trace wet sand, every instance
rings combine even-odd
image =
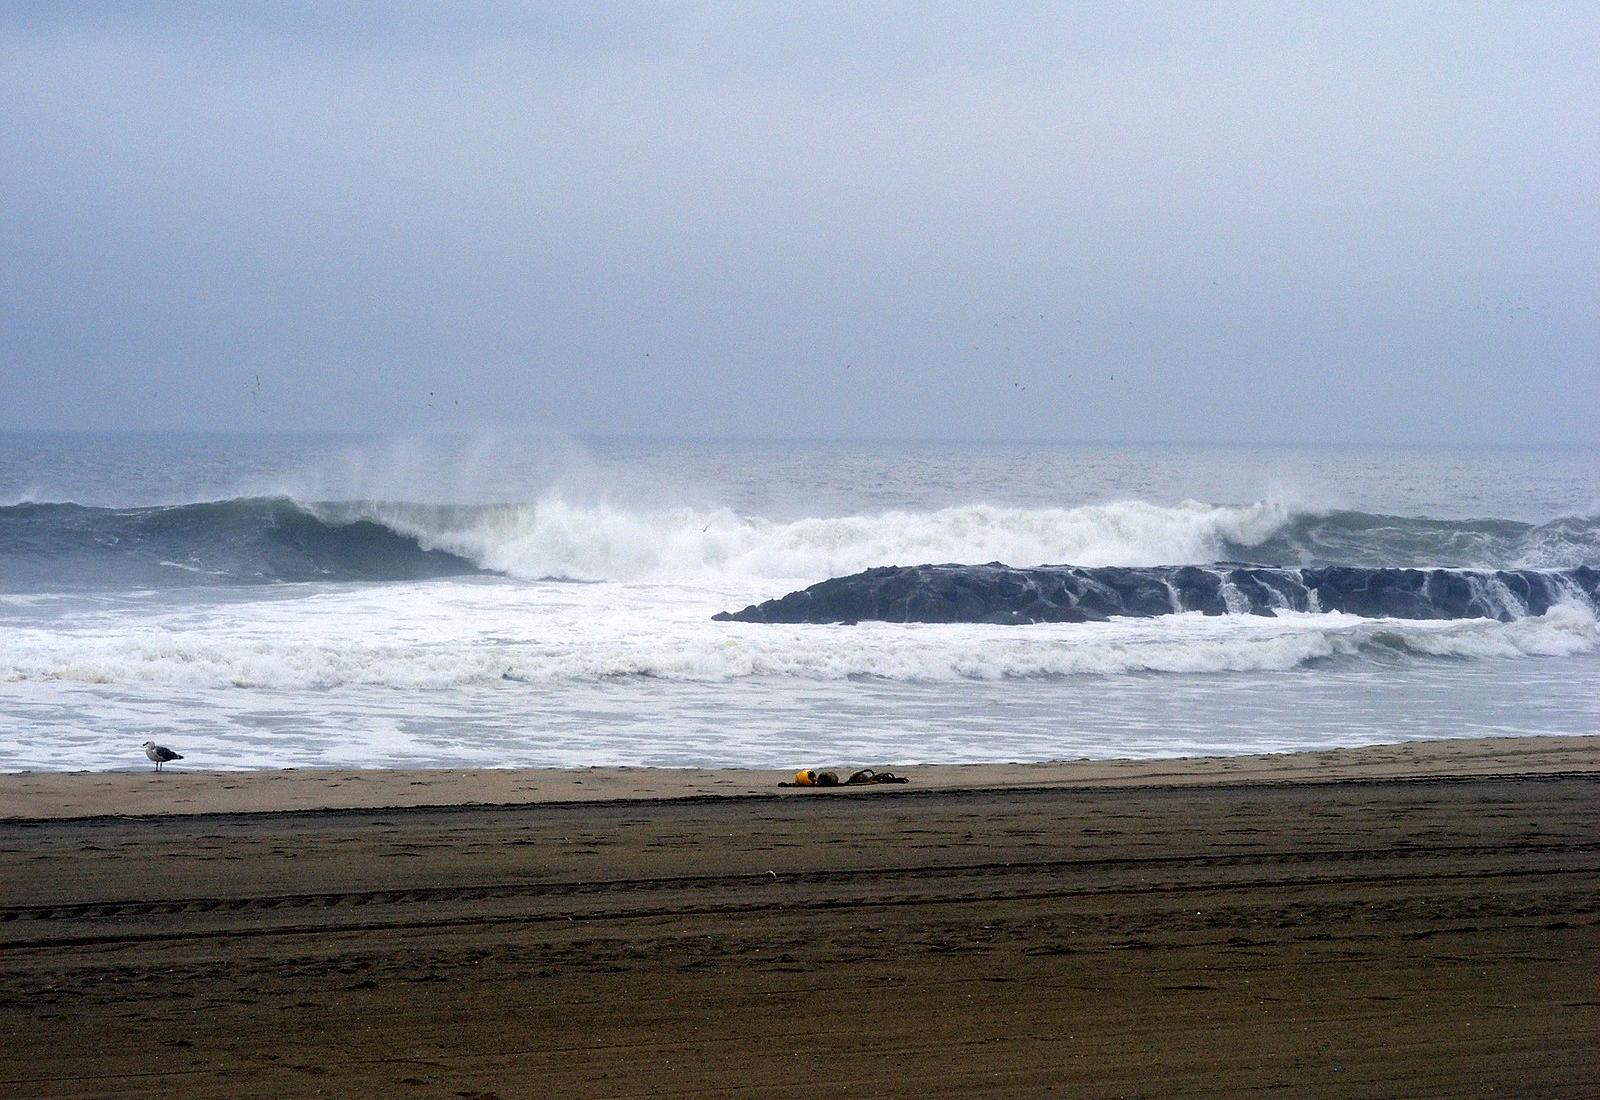
[[[272,771],[206,772],[188,760],[157,775],[134,749],[139,764],[118,772],[0,774],[0,818],[56,819],[90,817],[482,805],[507,806],[537,803],[769,796],[784,793],[776,784],[789,776],[776,772],[731,769],[670,769],[648,768],[387,770],[287,769]],[[884,761],[810,761],[807,766],[833,769],[842,777],[863,766],[892,769],[918,791],[1292,782],[1312,780],[1552,774],[1573,771],[1600,771],[1600,737],[1525,737],[1425,741],[1323,751],[1246,756],[1024,764],[918,765],[907,767]],[[889,788],[858,787],[788,792],[795,797],[857,796]]]
[[[768,776],[743,776],[740,797],[572,801],[550,786],[513,805],[108,817],[131,807],[87,798],[56,819],[7,800],[0,845],[0,1096],[366,1097],[895,1096],[1592,1096],[1600,1073],[1600,755],[1594,738],[1390,747],[1388,760],[1251,758],[1225,770],[1205,762],[1127,765],[1096,781],[921,783],[851,792],[775,792]],[[647,783],[696,786],[701,780],[657,775]]]

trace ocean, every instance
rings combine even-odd
[[[854,625],[715,622],[711,616],[878,565],[1003,562],[1012,565],[1163,566],[1220,562],[1548,570],[1600,567],[1600,451],[1011,444],[590,441],[504,432],[457,438],[0,434],[0,771],[142,768],[145,739],[172,745],[198,768],[506,766],[839,766],[1256,753],[1436,738],[1600,733],[1600,625],[1581,594],[1535,616],[1509,598],[1496,618],[1398,619],[1303,611],[1020,624],[860,622]]]

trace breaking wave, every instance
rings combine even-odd
[[[158,586],[252,584],[298,581],[401,581],[488,571],[524,579],[671,581],[727,577],[814,580],[885,565],[933,562],[1150,566],[1244,560],[1288,567],[1323,565],[1553,569],[1600,564],[1600,518],[1567,516],[1539,525],[1499,519],[1459,520],[1396,517],[1349,511],[1307,512],[1271,500],[1236,506],[1186,502],[1175,505],[1128,501],[1068,508],[1011,508],[985,505],[784,520],[745,516],[723,509],[663,508],[655,510],[575,503],[554,495],[529,504],[445,506],[381,502],[300,503],[284,498],[248,498],[162,507],[114,509],[32,502],[0,508],[0,589],[16,592],[71,586]]]

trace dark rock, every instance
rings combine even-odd
[[[1333,567],[1294,569],[1239,564],[1147,568],[1046,566],[1021,570],[992,562],[985,565],[929,565],[873,568],[850,576],[831,579],[777,599],[715,616],[718,621],[781,623],[852,623],[864,620],[900,622],[1009,624],[1100,621],[1112,616],[1149,617],[1181,611],[1273,615],[1280,611],[1338,611],[1357,615],[1423,619],[1487,617],[1504,621],[1545,611],[1566,598],[1586,599],[1592,607],[1600,601],[1600,570],[1584,567],[1562,571],[1423,569]]]

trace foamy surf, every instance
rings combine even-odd
[[[1384,661],[1402,658],[1512,658],[1587,654],[1600,642],[1595,614],[1586,608],[1562,605],[1543,615],[1505,623],[1488,620],[1419,621],[1289,612],[1273,618],[1179,614],[1156,621],[1132,620],[1019,628],[977,625],[717,626],[667,609],[649,613],[607,611],[604,605],[615,593],[589,592],[583,604],[554,615],[548,605],[537,629],[530,629],[534,607],[490,597],[474,607],[471,592],[430,614],[424,593],[409,616],[392,604],[377,606],[362,594],[285,603],[259,612],[246,624],[209,621],[199,628],[184,626],[185,614],[167,619],[101,617],[88,632],[16,631],[0,649],[0,680],[295,691],[357,686],[430,691],[470,685],[592,683],[626,678],[714,684],[762,677],[844,682],[863,678],[929,683],[1151,673],[1221,673],[1296,669],[1327,660]]]
[[[1292,566],[1315,563],[1384,566],[1555,569],[1600,562],[1600,519],[1569,515],[1542,525],[1506,520],[1434,520],[1353,512],[1308,512],[1271,498],[1240,505],[1206,504],[1191,499],[1172,506],[1136,499],[1066,508],[1020,508],[985,505],[780,520],[740,515],[725,508],[645,508],[579,503],[551,493],[531,504],[448,507],[371,502],[313,506],[315,514],[335,523],[370,519],[416,539],[418,544],[521,579],[626,580],[702,580],[722,576],[817,580],[888,564],[1003,562],[1010,565],[1155,566],[1237,560]]]
[[[317,514],[336,520],[370,518],[417,539],[420,545],[466,558],[484,568],[525,579],[696,581],[716,577],[823,579],[883,565],[1004,562],[1009,565],[1152,566],[1240,560],[1287,566],[1322,564],[1558,569],[1600,562],[1600,518],[1564,516],[1541,526],[1509,520],[1443,520],[1301,510],[1273,498],[1235,506],[1186,501],[1172,505],[1133,500],[1066,508],[1016,508],[978,504],[931,510],[777,520],[739,515],[727,509],[643,509],[572,502],[554,494],[531,504],[463,509],[375,502],[316,507]]]
[[[415,538],[424,547],[446,551],[491,570],[524,579],[691,581],[713,577],[820,578],[880,565],[937,561],[1026,563],[1147,564],[1214,560],[1227,546],[1256,544],[1282,528],[1292,515],[1284,505],[1269,500],[1238,507],[1186,502],[1171,507],[1136,501],[1072,508],[1010,508],[974,505],[921,512],[902,511],[781,521],[740,515],[726,509],[627,509],[605,504],[576,504],[554,494],[533,504],[454,509],[377,502],[317,507],[316,513],[329,519],[370,518]]]

